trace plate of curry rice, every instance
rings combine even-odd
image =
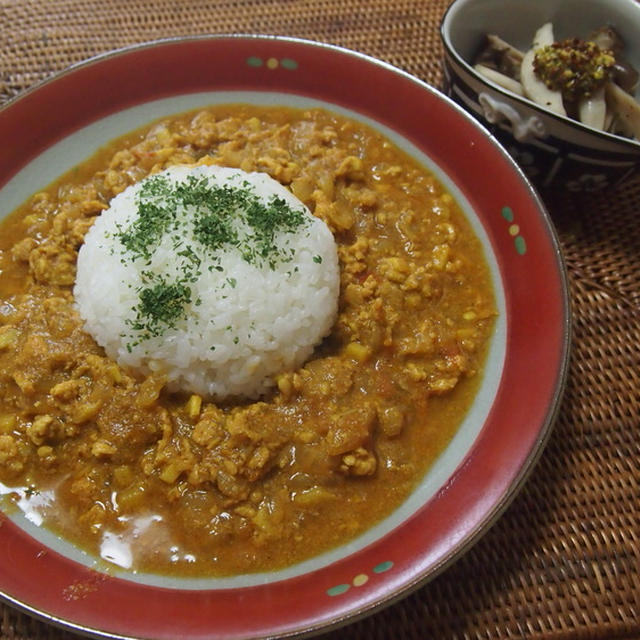
[[[84,62],[21,95],[0,110],[0,225],[0,591],[6,602],[68,629],[95,636],[126,638],[272,638],[321,632],[370,613],[426,583],[467,550],[500,515],[526,479],[551,430],[566,376],[570,327],[566,275],[549,215],[522,173],[487,131],[439,92],[397,68],[352,51],[304,40],[259,36],[212,36],[160,41],[121,50]]]

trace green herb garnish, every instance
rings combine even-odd
[[[130,323],[133,330],[141,333],[140,339],[142,340],[162,335],[166,329],[175,327],[176,322],[182,317],[185,308],[191,301],[191,289],[182,282],[167,283],[162,277],[158,277],[156,282],[150,286],[139,288],[139,303],[135,309],[136,313],[135,319]]]
[[[128,229],[120,232],[119,237],[122,244],[134,257],[150,258],[153,249],[160,241],[175,219],[177,208],[169,182],[162,176],[152,176],[145,181],[138,194],[138,216]]]
[[[292,208],[282,199],[274,196],[266,205],[256,199],[247,210],[247,222],[253,231],[249,241],[253,251],[250,255],[253,260],[257,258],[266,261],[270,268],[275,269],[277,262],[289,262],[293,257],[279,249],[276,242],[276,236],[280,233],[292,233],[305,223],[305,217],[303,212]]]
[[[266,202],[258,198],[247,181],[237,188],[217,185],[207,176],[197,177],[192,175],[176,183],[159,174],[143,181],[136,198],[137,217],[128,227],[119,229],[117,236],[122,247],[122,263],[144,259],[149,269],[142,274],[144,283],[138,291],[138,304],[134,307],[135,317],[129,324],[137,335],[131,336],[136,342],[126,345],[129,350],[143,340],[159,336],[185,316],[192,299],[191,285],[200,278],[203,253],[212,261],[207,270],[221,272],[223,286],[237,287],[237,279],[223,276],[224,269],[219,263],[223,252],[236,251],[249,263],[257,267],[275,269],[278,264],[291,261],[295,252],[282,241],[283,234],[291,234],[308,224],[304,211],[292,208],[284,199],[275,196]],[[154,273],[151,265],[155,250],[168,240],[175,254],[177,275]],[[321,256],[314,256],[314,262],[321,262]],[[193,304],[198,307],[202,301],[198,298]]]

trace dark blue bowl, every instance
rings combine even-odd
[[[553,22],[555,38],[583,37],[595,29],[606,24],[614,26],[626,43],[625,55],[636,68],[640,68],[640,4],[635,0],[471,0],[455,0],[446,12],[441,25],[441,35],[444,46],[444,91],[485,125],[506,148],[539,189],[558,188],[573,191],[593,191],[617,185],[637,172],[640,167],[640,141],[596,130],[572,119],[549,112],[527,99],[512,93],[489,81],[474,70],[472,61],[488,33],[495,33],[521,50],[529,49],[534,32],[545,22]]]

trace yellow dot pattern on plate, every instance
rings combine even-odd
[[[255,68],[265,67],[270,70],[281,68],[292,71],[298,69],[298,62],[290,58],[283,58],[280,60],[274,57],[269,57],[266,61],[257,56],[250,56],[245,61],[248,66]]]
[[[365,573],[359,573],[351,580],[351,585],[347,583],[338,584],[326,590],[326,594],[333,597],[341,595],[347,592],[352,587],[360,587],[366,584],[370,580],[370,576]],[[373,574],[380,574],[390,570],[395,564],[391,561],[385,561],[380,563],[373,568]]]
[[[501,211],[502,217],[509,223],[508,232],[514,239],[514,245],[517,253],[521,255],[526,254],[527,248],[525,239],[520,233],[520,229],[519,225],[514,223],[515,216],[513,210],[508,206],[504,206]]]
[[[354,577],[352,582],[355,587],[359,587],[365,584],[369,579],[369,577],[365,574],[360,574]]]

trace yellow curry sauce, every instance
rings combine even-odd
[[[325,111],[236,105],[216,107],[164,120],[116,141],[28,202],[2,223],[0,269],[0,481],[17,496],[45,494],[55,497],[42,513],[45,525],[95,554],[131,569],[183,575],[218,576],[281,568],[327,550],[365,531],[401,504],[452,437],[475,395],[495,315],[494,298],[482,247],[451,196],[430,173],[378,133],[360,123]],[[281,373],[273,394],[253,403],[215,405],[200,397],[166,393],[162,377],[140,378],[109,360],[83,328],[72,297],[77,252],[90,225],[116,194],[141,178],[172,165],[199,162],[206,161],[268,174],[285,185],[333,230],[338,245],[341,271],[339,316],[332,333],[300,370]]]

